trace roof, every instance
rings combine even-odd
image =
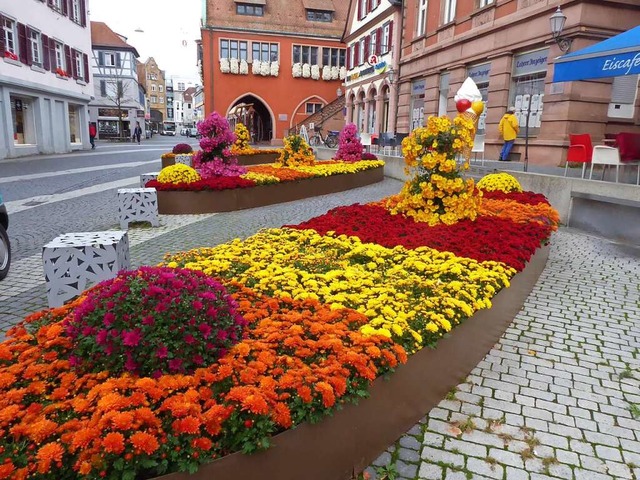
[[[99,22],[91,21],[91,39],[93,47],[109,47],[114,49],[127,50],[132,50],[137,58],[139,55],[135,47],[129,44],[120,36],[116,33],[107,25],[103,22]]]
[[[263,31],[287,33],[302,36],[309,35],[337,39],[341,38],[344,28],[348,12],[349,2],[344,0],[270,0],[265,4],[263,16],[237,15],[236,10],[236,3],[250,3],[248,2],[229,0],[207,0],[206,19],[206,28],[214,29],[219,28],[242,29],[248,33],[252,31],[259,33]],[[333,22],[310,21],[306,20],[306,9],[333,11],[334,17]]]

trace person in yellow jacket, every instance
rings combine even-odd
[[[519,131],[519,123],[517,117],[514,115],[515,111],[515,107],[509,107],[507,111],[500,121],[499,126],[499,131],[504,141],[504,142],[499,159],[501,161],[509,161],[509,156],[516,137]]]

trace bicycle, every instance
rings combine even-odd
[[[329,148],[335,148],[338,142],[338,131],[329,131],[325,138],[322,134],[322,130],[319,126],[314,129],[315,134],[310,138],[309,142],[311,146],[319,146],[323,144]]]

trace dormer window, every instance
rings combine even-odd
[[[329,11],[313,10],[310,9],[306,10],[307,16],[307,20],[311,21],[326,22],[332,22],[333,18],[333,13]]]
[[[264,16],[265,4],[265,0],[242,0],[240,1],[236,0],[236,12],[238,15],[255,16]]]
[[[333,2],[330,0],[303,0],[303,5],[305,9],[307,21],[324,22],[329,23],[333,21],[334,11]]]

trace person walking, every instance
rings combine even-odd
[[[133,133],[133,137],[137,142],[139,145],[141,141],[142,130],[139,122],[136,122],[136,126]]]
[[[91,148],[95,150],[95,146],[96,128],[95,123],[90,123],[89,126],[89,133]]]
[[[499,126],[499,131],[504,141],[504,143],[500,154],[499,161],[509,161],[509,155],[515,140],[519,131],[519,123],[517,118],[514,114],[516,109],[511,105],[500,121]]]

